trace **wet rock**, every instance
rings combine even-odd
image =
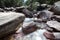
[[[60,23],[56,21],[49,21],[48,20],[47,25],[53,29],[53,31],[58,32],[60,32]]]
[[[24,22],[23,23],[23,28],[27,27],[28,26],[30,25],[28,24],[35,24],[38,28],[45,29],[49,31],[53,31],[53,29],[49,28],[49,27],[46,23],[42,22],[39,22],[35,21],[34,23],[34,18],[25,18]]]
[[[23,21],[23,26],[22,30],[25,35],[28,34],[32,33],[33,32],[38,28],[31,18],[26,18],[24,22]]]
[[[24,23],[23,21],[23,26],[22,31],[23,29],[24,34],[29,34],[33,32],[39,28],[35,22],[34,23],[33,18],[25,18]]]
[[[31,23],[30,24],[22,28],[22,30],[25,35],[28,34],[29,34],[37,30],[39,28],[35,25],[37,24]]]
[[[32,23],[33,23],[33,18],[25,18],[24,22],[23,23],[23,27],[25,27]]]
[[[37,18],[43,20],[41,21],[45,21],[50,20],[53,15],[53,12],[47,11],[49,10],[45,10],[37,13],[38,14]]]
[[[49,27],[46,23],[42,22],[35,22],[36,26],[41,29],[44,29],[50,32],[54,31],[53,30],[53,29]]]
[[[1,13],[0,16],[0,38],[12,33],[13,33],[20,28],[22,24],[25,17],[23,14],[12,12],[9,13],[9,12],[5,13]]]

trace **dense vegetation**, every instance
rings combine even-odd
[[[0,0],[0,7],[9,7],[13,6],[13,7],[17,6],[28,5],[34,5],[36,3],[34,2],[39,2],[41,5],[43,3],[52,4],[57,1],[60,1],[58,0],[27,0],[24,4],[24,0]]]
[[[0,7],[9,7],[14,6],[12,7],[18,6],[22,6],[23,4],[23,0],[0,0]]]

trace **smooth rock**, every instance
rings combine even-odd
[[[60,15],[60,1],[57,2],[56,1],[52,7],[51,7],[50,11],[54,12],[55,15]]]
[[[48,26],[56,30],[53,31],[57,30],[55,31],[60,31],[60,23],[56,21],[48,21],[47,24]]]
[[[59,32],[55,32],[53,33],[54,35],[56,40],[60,40],[60,33]]]
[[[8,13],[10,12],[4,12],[6,13],[1,13],[0,16],[0,38],[5,36],[14,32],[20,28],[23,22],[25,17],[24,14],[23,14],[12,12]]]

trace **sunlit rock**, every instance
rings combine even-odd
[[[48,20],[47,25],[50,25],[48,26],[54,29],[54,31],[58,31],[56,32],[60,31],[60,23],[56,21],[49,21]]]
[[[4,12],[6,13],[1,13],[0,16],[0,38],[5,36],[6,35],[13,33],[20,28],[23,22],[25,17],[24,14],[12,12]]]

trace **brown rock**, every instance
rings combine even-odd
[[[27,26],[22,28],[23,33],[25,34],[29,34],[37,30],[39,28],[33,23],[32,23]]]
[[[45,32],[44,35],[47,39],[52,40],[56,39],[55,38],[54,34],[50,32]]]

